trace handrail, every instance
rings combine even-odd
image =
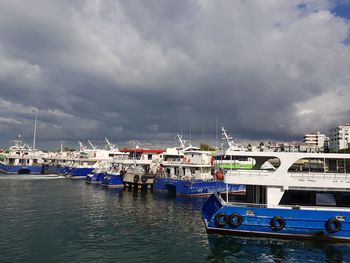
[[[312,178],[317,179],[345,179],[349,178],[350,180],[350,173],[339,172],[337,173],[331,173],[327,172],[325,173],[319,172],[321,173],[303,172],[289,172],[287,173],[290,177],[297,178],[304,178],[308,179]],[[275,171],[271,171],[247,170],[232,170],[226,172],[225,176],[268,176],[274,173],[275,173]]]
[[[345,211],[350,211],[350,207],[346,207],[328,206],[314,206],[294,205],[269,205],[265,204],[249,203],[232,202],[224,200],[227,204],[235,206],[240,206],[250,208],[276,208],[285,209],[283,208],[291,209],[295,209],[318,210],[318,211],[325,210]]]

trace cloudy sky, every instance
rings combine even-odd
[[[1,0],[0,8],[0,147],[6,147],[20,132],[30,143],[32,139],[35,112],[37,108],[39,122],[37,143],[43,147],[59,145],[59,141],[74,142],[78,139],[100,141],[106,136],[118,144],[133,140],[144,142],[164,142],[173,140],[176,134],[182,131],[188,138],[190,131],[193,138],[215,139],[216,124],[225,126],[234,137],[244,139],[294,140],[302,137],[305,132],[317,130],[325,131],[334,126],[350,121],[350,2],[346,0],[337,1],[323,0],[216,0],[133,0],[129,1],[103,0]]]

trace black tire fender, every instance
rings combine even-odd
[[[219,227],[223,227],[227,224],[229,219],[228,215],[222,212],[221,212],[217,214],[216,214],[214,218],[215,225]]]
[[[326,227],[327,232],[331,233],[335,233],[341,231],[342,227],[342,223],[336,218],[331,218],[327,220],[325,224],[325,229]]]
[[[141,177],[141,181],[144,185],[146,183],[148,179],[146,175],[142,175]]]
[[[278,231],[284,229],[286,225],[286,222],[284,218],[280,216],[276,216],[272,218],[270,222],[270,225],[273,230]]]
[[[234,213],[230,215],[228,221],[229,225],[233,227],[237,227],[241,225],[243,222],[243,217],[238,213]]]
[[[140,178],[138,174],[135,174],[133,178],[133,182],[136,183],[138,183]]]

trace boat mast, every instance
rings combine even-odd
[[[34,129],[33,142],[32,149],[35,150],[36,139],[37,123],[37,110],[36,108],[35,114],[35,118]]]
[[[224,128],[223,126],[222,129],[222,133],[224,137],[223,139],[226,139],[228,145],[230,149],[233,148],[234,148],[235,144],[234,146],[233,138],[227,135],[227,133],[225,129]]]

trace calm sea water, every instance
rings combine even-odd
[[[200,212],[204,198],[182,198],[161,194],[154,194],[150,192],[114,190],[107,190],[97,186],[84,184],[85,182],[66,179],[43,179],[22,175],[15,176],[0,176],[0,262],[163,262],[330,262],[350,262],[350,246],[344,245],[309,242],[283,241],[263,239],[244,239],[211,235],[206,235]]]

